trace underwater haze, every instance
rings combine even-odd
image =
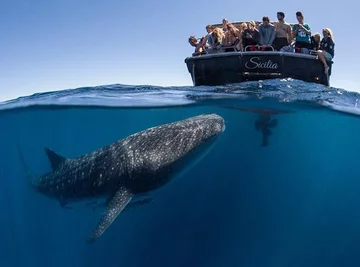
[[[360,166],[359,161],[360,141],[359,93],[288,79],[212,87],[168,87],[108,85],[37,94],[0,103],[0,183],[0,237],[0,266],[53,267],[93,267],[97,266],[116,267],[200,267],[279,267],[360,266]],[[137,132],[156,126],[207,113],[216,113],[224,118],[227,127],[207,155],[196,165],[182,176],[152,193],[153,200],[123,211],[99,239],[90,245],[86,241],[104,212],[101,207],[89,203],[75,204],[69,208],[61,206],[58,201],[39,194],[29,184],[30,177],[39,177],[51,171],[51,166],[44,149],[49,148],[65,158],[76,158]]]

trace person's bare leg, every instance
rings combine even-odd
[[[329,67],[326,62],[325,56],[324,53],[326,51],[318,50],[317,53],[319,59],[322,63],[323,64],[325,69],[324,72],[326,74],[328,73]]]

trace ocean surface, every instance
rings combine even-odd
[[[53,267],[153,267],[265,267],[360,266],[360,111],[358,104],[360,97],[359,93],[288,79],[212,87],[167,87],[108,85],[36,94],[0,103],[0,212],[0,266]],[[89,245],[86,240],[98,222],[103,211],[96,206],[76,205],[70,209],[61,207],[59,203],[36,192],[29,186],[29,174],[38,177],[52,170],[45,152],[46,147],[67,158],[76,158],[141,130],[198,115],[204,113],[216,113],[225,119],[226,129],[209,153],[187,173],[153,193],[153,201],[124,211],[95,243]]]

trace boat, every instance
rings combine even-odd
[[[249,81],[257,81],[271,79],[284,79],[289,78],[301,80],[307,82],[311,82],[330,86],[330,79],[333,61],[327,61],[329,68],[328,74],[324,74],[324,66],[317,57],[315,51],[309,50],[309,54],[294,52],[290,52],[276,51],[273,47],[269,47],[271,51],[250,51],[249,47],[245,47],[243,52],[235,50],[228,52],[220,51],[215,53],[192,56],[185,58],[185,62],[192,79],[194,86],[213,86],[244,82]],[[238,29],[241,22],[235,22],[234,24]],[[212,24],[216,27],[222,27],[222,24]],[[275,21],[270,23],[276,24]]]

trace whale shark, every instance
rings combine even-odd
[[[100,237],[126,207],[133,203],[134,206],[145,204],[153,200],[148,197],[142,200],[137,200],[137,196],[144,196],[164,186],[179,176],[183,175],[186,170],[201,160],[208,152],[218,138],[225,130],[225,120],[217,114],[203,114],[197,116],[149,128],[128,136],[110,144],[76,158],[67,158],[47,147],[45,151],[50,163],[52,171],[38,177],[35,181],[31,181],[31,186],[39,193],[57,201],[63,206],[79,201],[90,199],[105,198],[106,209],[103,215],[87,240],[88,243],[93,243]]]

